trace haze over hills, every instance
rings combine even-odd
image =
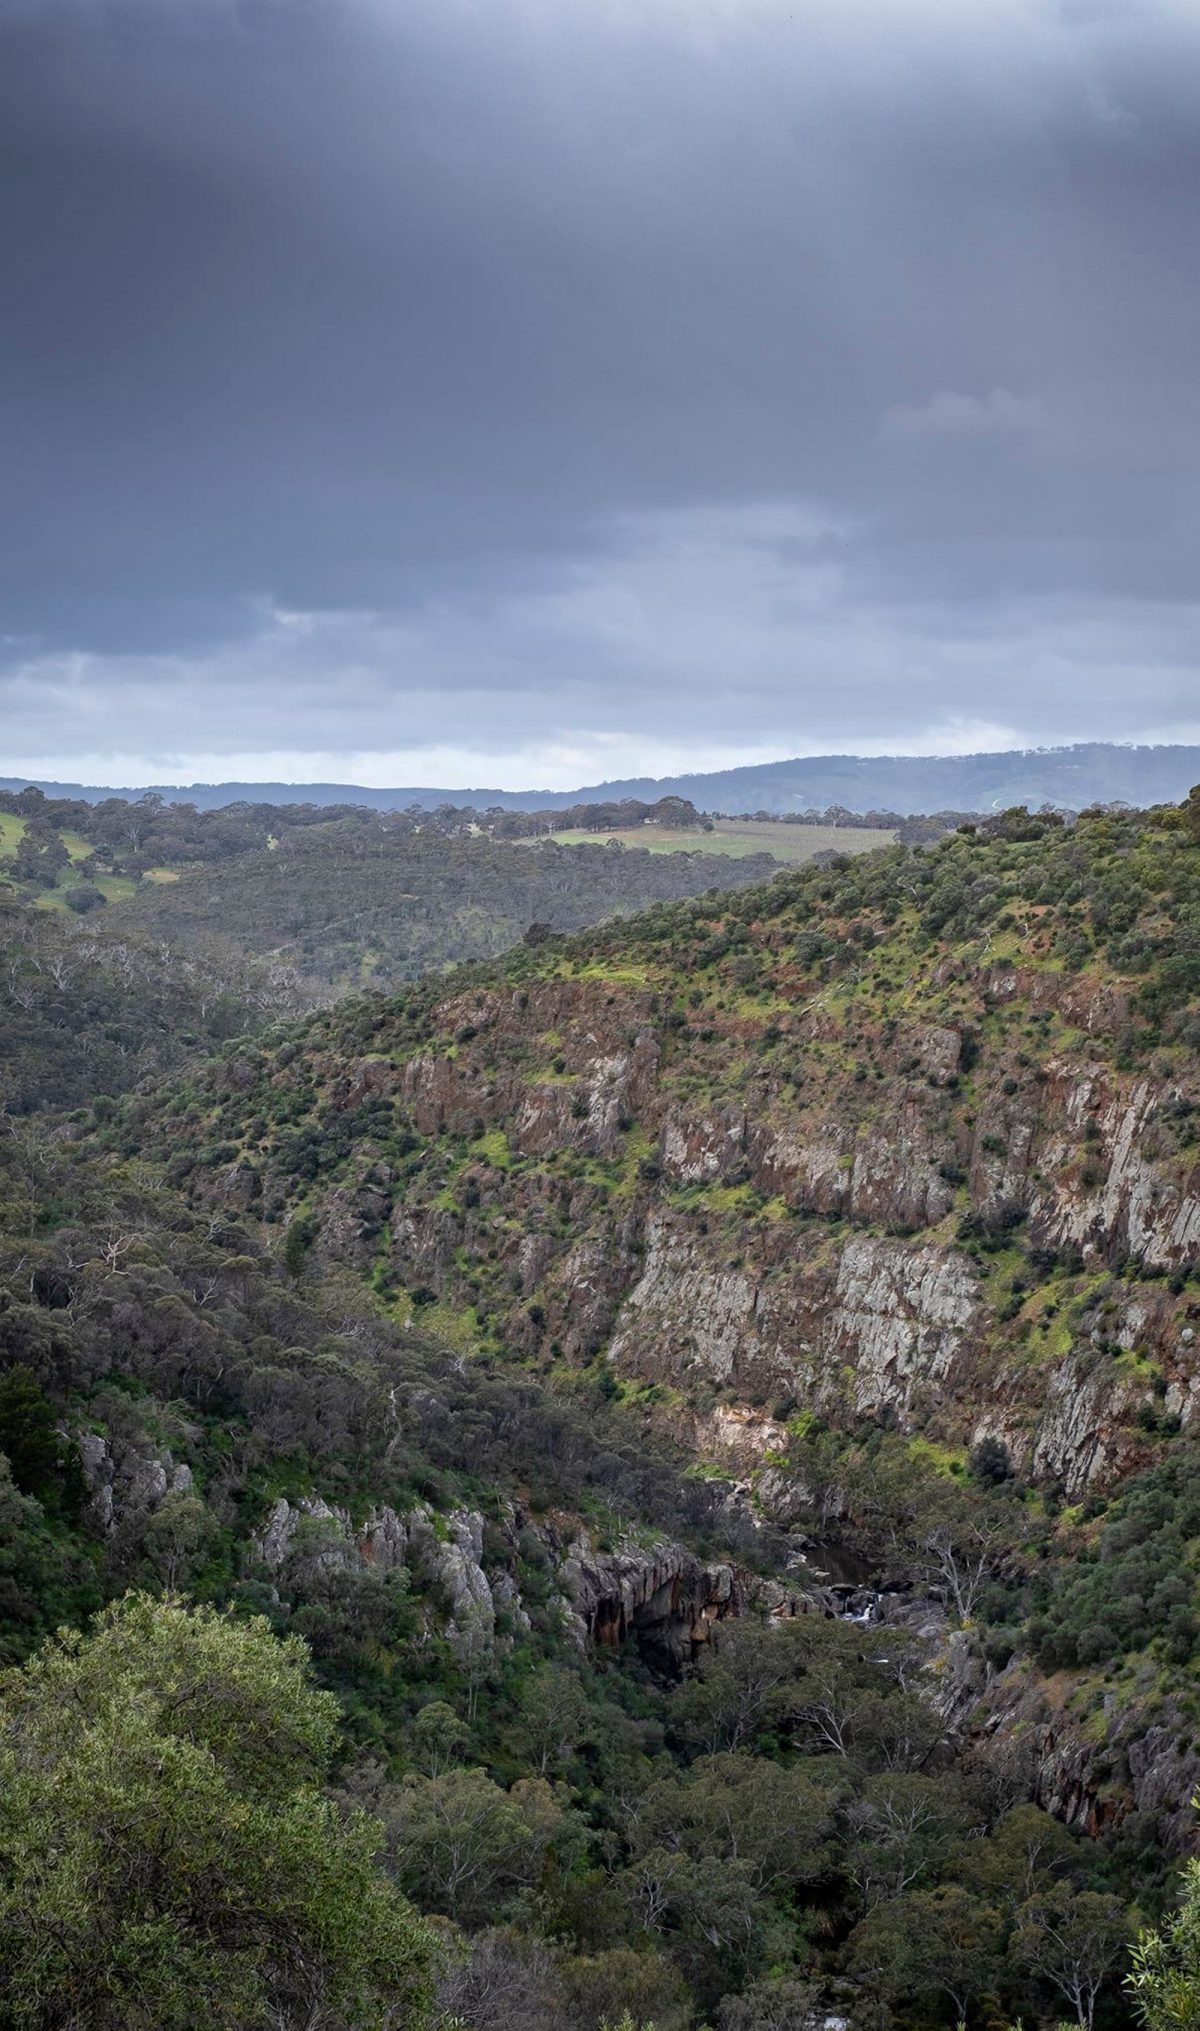
[[[986,811],[1024,804],[1033,809],[1044,803],[1078,810],[1094,803],[1119,801],[1140,807],[1180,800],[1200,775],[1200,745],[1142,746],[1095,742],[1056,747],[950,756],[812,756],[712,772],[614,781],[563,791],[407,786],[383,789],[351,784],[235,782],[109,787],[33,780],[47,795],[99,801],[112,796],[135,797],[149,792],[208,810],[234,802],[352,804],[383,810],[450,803],[478,808],[560,809],[579,802],[684,796],[702,810],[794,812],[840,805],[852,811],[887,810],[904,815],[941,810]],[[0,776],[0,789],[20,790],[32,779]]]

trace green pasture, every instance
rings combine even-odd
[[[657,853],[700,852],[738,857],[767,853],[782,862],[795,864],[811,859],[816,853],[828,850],[850,853],[871,851],[892,843],[894,832],[869,828],[795,825],[773,820],[716,820],[712,830],[679,830],[656,826],[638,826],[606,833],[567,829],[548,835],[561,845],[602,845],[612,838],[629,848],[639,848]]]

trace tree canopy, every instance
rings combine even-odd
[[[131,1594],[104,1611],[90,1636],[64,1629],[4,1681],[0,1697],[0,2020],[17,2031],[194,2031],[194,2027],[306,2026],[315,2031],[417,2031],[429,2022],[436,1949],[432,1936],[376,1867],[379,1828],[362,1812],[340,1813],[318,1788],[337,1740],[337,1702],[311,1684],[307,1652],[299,1640],[278,1640],[261,1619],[239,1623],[210,1610]]]

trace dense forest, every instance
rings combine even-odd
[[[427,829],[400,835],[379,827],[306,828],[270,850],[237,857],[215,870],[186,875],[176,884],[147,884],[122,913],[132,929],[181,941],[220,935],[245,952],[286,962],[322,988],[397,985],[455,961],[498,957],[535,925],[552,932],[571,932],[603,918],[628,914],[649,902],[693,896],[709,888],[736,886],[769,877],[776,865],[766,853],[733,862],[718,854],[668,853],[594,845],[563,847],[548,841],[522,844]]]
[[[1200,816],[1194,803],[1144,814],[1002,815],[921,850],[902,845],[659,906],[568,939],[541,929],[504,957],[302,1015],[286,974],[176,963],[170,944],[110,942],[112,921],[9,908],[0,1154],[0,1644],[1,2022],[19,2026],[468,2026],[470,2031],[806,2031],[832,2019],[856,2027],[1191,2021],[1198,1900],[1193,1876],[1200,1464],[1192,1432],[1199,1251]],[[320,861],[322,829],[309,827],[275,866]],[[440,840],[448,884],[465,881],[455,839]],[[607,870],[641,858],[591,849]]]
[[[741,826],[732,864],[711,820],[682,799],[591,804],[550,813],[449,805],[378,812],[362,807],[242,804],[202,810],[152,794],[137,799],[50,799],[28,788],[0,794],[0,902],[35,906],[42,914],[107,926],[101,942],[110,949],[114,924],[131,948],[154,947],[160,959],[249,985],[241,998],[256,1003],[265,960],[275,995],[292,990],[310,1005],[353,988],[396,986],[454,962],[498,957],[534,926],[560,934],[661,901],[762,881],[778,866],[779,833],[758,819]],[[835,840],[856,851],[870,849],[879,830],[916,843],[943,835],[954,814],[904,823],[877,812],[863,822],[838,809],[789,828],[786,858],[821,857]],[[560,845],[549,834],[562,828],[579,844]],[[44,943],[70,944],[47,930]]]
[[[144,1077],[239,1034],[251,1034],[272,1021],[311,1005],[313,995],[291,968],[248,958],[221,936],[196,936],[185,943],[137,934],[114,913],[80,922],[59,912],[43,912],[0,900],[0,1094],[9,1117],[47,1106],[68,1107],[125,1090]]]
[[[0,857],[10,882],[20,887],[49,887],[74,862],[85,876],[98,871],[136,879],[155,869],[216,864],[318,826],[326,839],[338,836],[333,828],[405,838],[420,832],[446,837],[539,838],[550,830],[576,826],[599,835],[638,824],[679,831],[712,828],[690,802],[676,798],[591,803],[553,811],[486,810],[445,802],[429,808],[416,804],[381,813],[365,804],[242,801],[211,808],[147,792],[138,797],[50,797],[30,785],[20,791],[0,790],[0,818],[10,822],[0,829]],[[861,823],[844,812],[845,822]]]

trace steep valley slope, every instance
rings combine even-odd
[[[1200,1246],[1200,1096],[1186,923],[1198,857],[1183,833],[1104,816],[1031,839],[964,837],[929,855],[890,854],[643,917],[634,925],[520,953],[497,972],[328,1012],[277,1048],[231,1048],[158,1123],[152,1105],[132,1104],[139,1136],[169,1135],[171,1179],[211,1198],[302,1221],[317,1263],[353,1264],[410,1309],[433,1299],[460,1335],[536,1361],[608,1362],[621,1385],[652,1388],[722,1456],[751,1465],[776,1434],[769,1410],[784,1400],[837,1421],[876,1416],[954,1447],[997,1436],[1022,1471],[1075,1497],[1146,1458],[1145,1409],[1191,1423],[1198,1389],[1194,1274]]]
[[[235,1048],[170,1103],[133,1102],[124,1134],[162,1150],[170,1179],[204,1205],[251,1210],[286,1230],[310,1277],[357,1272],[399,1321],[419,1319],[457,1345],[549,1374],[568,1367],[594,1378],[777,1523],[812,1522],[818,1445],[852,1452],[869,1432],[895,1435],[952,1483],[983,1445],[1025,1494],[1000,1622],[1045,1608],[1033,1651],[1080,1674],[1036,1693],[1046,1795],[1079,1820],[1126,1811],[1136,1796],[1125,1745],[1164,1724],[1174,1745],[1190,1725],[1177,1705],[1151,1723],[1162,1688],[1144,1653],[1149,1627],[1067,1607],[1029,1563],[1097,1559],[1108,1505],[1131,1478],[1167,1475],[1196,1418],[1200,1373],[1199,853],[1183,813],[1147,814],[1087,813],[1072,826],[1013,813],[920,854],[897,850],[780,876],[758,889],[649,912],[631,924],[520,952],[496,968],[329,1011],[273,1048]],[[1000,1702],[1028,1716],[1030,1646],[1014,1629]],[[1065,1778],[1059,1728],[1090,1727],[1092,1747]],[[855,1503],[836,1488],[824,1507],[852,1534]],[[1099,1679],[1109,1679],[1107,1737],[1093,1719]],[[1176,1591],[1195,1607],[1192,1542]]]

